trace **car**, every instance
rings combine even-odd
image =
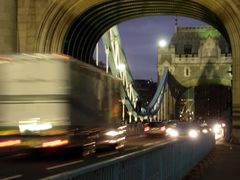
[[[99,150],[104,150],[108,149],[111,150],[115,150],[124,148],[126,141],[126,132],[127,134],[126,130],[127,126],[125,125],[123,125],[116,128],[107,129],[104,131],[100,131],[99,138],[97,142],[96,143],[96,149]]]
[[[199,136],[200,130],[200,126],[196,123],[192,122],[180,121],[170,121],[166,123],[166,132],[167,136],[173,137],[177,137],[179,136],[184,137],[197,138]]]
[[[148,136],[153,136],[164,137],[166,134],[166,127],[164,123],[163,122],[153,121],[155,122],[150,122],[145,125],[144,129],[144,133]]]

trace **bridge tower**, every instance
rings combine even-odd
[[[213,84],[226,86],[231,88],[231,75],[229,75],[228,71],[231,66],[232,61],[229,47],[225,40],[217,30],[211,27],[205,26],[207,27],[177,27],[168,47],[163,48],[159,47],[158,50],[158,75],[160,79],[165,66],[169,67],[170,76],[168,82],[168,86],[167,90],[169,92],[161,112],[164,119],[166,118],[170,118],[168,114],[170,109],[174,110],[174,116],[179,119],[183,117],[189,117],[185,120],[193,120],[195,117],[194,102],[196,97],[192,96],[187,96],[183,97],[184,93],[189,94],[194,94],[194,87],[202,85],[206,85]],[[228,117],[229,125],[230,123],[230,117]],[[184,108],[186,112],[183,112]]]
[[[169,82],[165,90],[166,91],[164,97],[163,104],[158,114],[160,120],[165,120],[174,119],[176,118],[175,107],[176,100],[176,96],[173,95],[173,91],[170,90],[171,87],[169,86]],[[172,46],[168,47],[158,47],[158,66],[157,64],[158,72],[158,77],[159,81],[162,77],[162,75],[164,70],[164,66],[168,68],[170,73],[172,73],[174,72],[174,68],[172,65],[172,61],[174,58],[175,50],[176,49]]]

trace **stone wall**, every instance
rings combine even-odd
[[[36,1],[30,0],[18,0],[18,26],[19,46],[19,52],[33,52],[36,45],[37,32],[38,32],[40,26],[45,12],[49,6],[51,2],[51,0],[34,0]]]
[[[0,44],[0,54],[5,53],[10,53],[17,52],[17,16],[16,7],[17,9],[16,0],[0,0]]]

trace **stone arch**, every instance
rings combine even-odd
[[[147,2],[143,0],[133,1],[126,0],[124,1],[109,1],[105,0],[79,1],[75,0],[71,1],[63,0],[61,1],[54,1],[50,6],[43,20],[38,34],[36,50],[45,52],[54,51],[62,51],[64,47],[64,44],[69,43],[66,47],[68,53],[74,57],[87,61],[91,59],[96,44],[98,40],[102,35],[105,32],[112,26],[121,22],[138,17],[156,15],[169,15],[174,14],[194,18],[209,23],[215,27],[228,39],[228,34],[222,22],[215,13],[200,3],[197,3],[191,0],[186,2],[182,0],[165,1],[151,0]],[[71,28],[73,24],[75,29],[71,29]],[[70,30],[72,34],[67,35]],[[68,42],[64,41],[68,37]],[[185,6],[182,6],[183,2]],[[73,50],[70,53],[69,50]]]
[[[64,44],[69,51],[65,52],[76,58],[86,61],[91,61],[95,46],[100,37],[112,26],[121,22],[135,18],[144,16],[159,15],[174,15],[190,17],[196,19],[206,22],[213,26],[221,32],[230,43],[232,51],[233,69],[233,92],[232,96],[233,102],[233,127],[237,128],[233,131],[234,137],[238,137],[239,144],[240,142],[240,115],[240,60],[240,19],[239,4],[234,0],[223,1],[215,0],[170,0],[172,1],[166,0],[124,0],[120,1],[112,0],[70,0],[63,0],[59,1],[52,1],[44,18],[38,32],[35,50],[39,52],[63,52]],[[64,41],[74,22],[75,24],[76,22],[79,28],[74,36],[70,35],[69,42]],[[73,39],[75,35],[78,39]]]

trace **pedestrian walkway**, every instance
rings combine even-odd
[[[222,142],[217,142],[214,150],[195,168],[189,174],[185,179],[190,180],[194,179],[199,180],[240,180],[240,145],[228,144],[230,143]]]

